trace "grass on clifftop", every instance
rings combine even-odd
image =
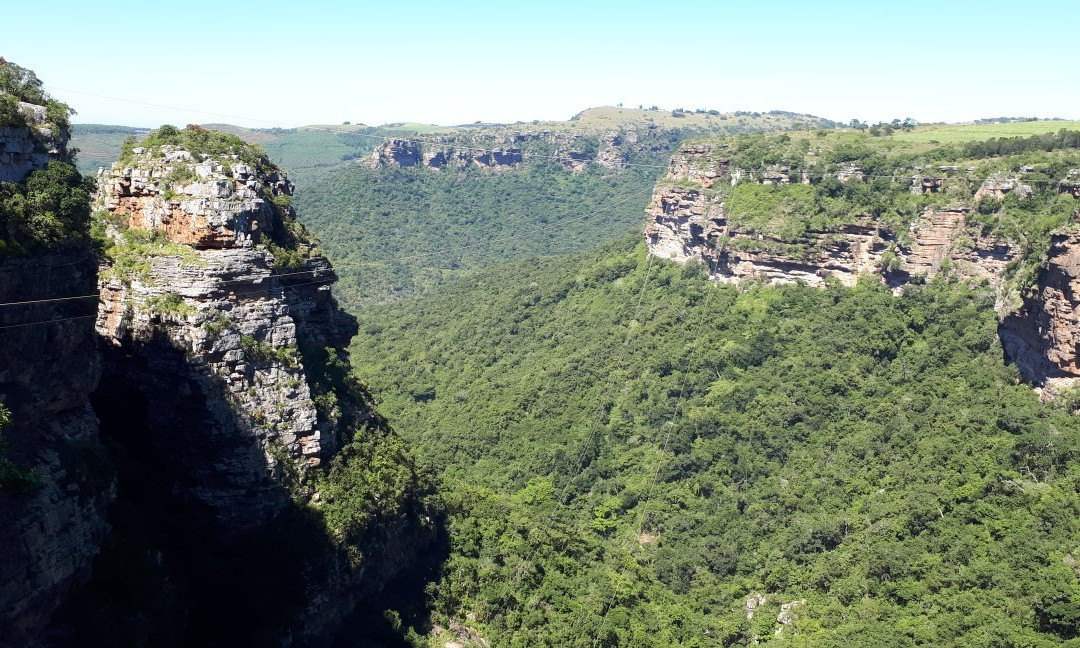
[[[1062,129],[1071,130],[1080,130],[1080,121],[1038,120],[1040,121],[958,125],[952,124],[936,124],[920,126],[909,132],[897,132],[887,138],[895,141],[910,143],[935,143],[948,144],[993,138],[1012,137],[1021,137],[1056,132]]]
[[[797,256],[811,253],[826,240],[813,234],[835,232],[839,226],[867,217],[901,246],[909,244],[909,226],[928,208],[957,208],[967,210],[968,237],[995,235],[1017,246],[1021,258],[1006,271],[1020,290],[1030,284],[1047,251],[1052,233],[1072,224],[1080,203],[1058,188],[1071,169],[1080,168],[1080,131],[1051,129],[1062,122],[1027,122],[989,126],[1031,130],[1036,123],[1043,132],[1023,137],[967,138],[963,134],[985,133],[987,126],[947,127],[955,136],[952,144],[898,140],[896,136],[878,138],[857,130],[760,134],[698,140],[713,147],[711,151],[690,161],[692,165],[742,172],[742,180],[734,187],[727,181],[702,190],[725,204],[729,224],[741,233],[764,235],[766,241],[743,240],[741,246],[775,246],[776,239]],[[1012,192],[1003,199],[975,199],[975,195],[987,178],[1012,179],[1029,189],[1031,193]],[[782,168],[792,184],[760,184],[765,176],[779,174]],[[866,178],[841,182],[836,175],[853,166]],[[936,184],[928,191],[921,190],[922,178]],[[697,184],[682,179],[679,184],[700,188]],[[804,174],[809,184],[799,184]]]

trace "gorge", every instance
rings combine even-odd
[[[600,108],[561,123],[464,126],[418,137],[388,124],[360,156],[347,128],[335,147],[307,159],[305,190],[263,149],[232,133],[197,125],[138,131],[90,181],[73,170],[65,111],[23,70],[0,133],[0,579],[0,646],[230,645],[477,647],[491,646],[1070,645],[1080,639],[1080,404],[1076,393],[1080,235],[1076,232],[1080,133],[1048,124],[1032,135],[988,139],[964,135],[942,144],[938,125],[878,136],[795,113],[732,115]],[[397,262],[409,276],[378,295],[363,281]],[[243,137],[295,142],[309,134],[236,129]]]

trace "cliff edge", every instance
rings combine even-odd
[[[93,328],[97,265],[87,232],[91,185],[76,172],[66,147],[68,108],[46,96],[35,73],[0,58],[0,359],[0,514],[0,646],[36,646],[44,640],[53,611],[90,577],[91,563],[107,531],[106,510],[115,494],[114,474],[99,438],[99,422],[91,407],[90,395],[98,384],[101,366]]]
[[[58,622],[75,642],[132,637],[154,644],[166,640],[186,646],[218,643],[323,645],[357,606],[380,592],[400,570],[409,569],[437,534],[430,484],[417,472],[399,439],[374,409],[371,395],[350,374],[346,346],[356,331],[356,321],[337,306],[330,289],[337,275],[297,219],[291,205],[292,183],[260,150],[234,137],[192,126],[182,131],[165,125],[142,142],[128,142],[118,163],[99,174],[92,228],[102,255],[96,286],[101,302],[93,323],[102,353],[101,381],[91,398],[117,476],[109,532],[88,584],[71,597]]]

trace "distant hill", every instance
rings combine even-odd
[[[589,135],[624,127],[652,123],[660,127],[694,130],[704,133],[727,134],[765,129],[810,128],[828,128],[838,125],[828,120],[808,115],[776,111],[769,113],[684,113],[676,117],[673,112],[612,107],[599,107],[585,110],[566,121],[524,122],[513,124],[470,124],[447,126],[403,122],[372,126],[361,124],[311,125],[294,128],[251,128],[219,123],[200,124],[207,128],[231,133],[247,141],[260,144],[275,162],[290,171],[290,175],[301,184],[352,159],[366,156],[386,137],[466,136],[483,138],[506,132],[553,131]],[[83,173],[95,173],[99,167],[108,166],[115,160],[124,137],[145,135],[150,129],[127,126],[96,124],[77,124],[73,126],[72,144],[81,151],[78,166]]]
[[[142,137],[149,133],[150,129],[116,125],[92,124],[73,124],[71,128],[71,145],[78,150],[77,167],[82,174],[95,175],[99,167],[109,167],[117,158],[124,138],[129,136]]]

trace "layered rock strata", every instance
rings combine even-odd
[[[160,231],[171,241],[201,249],[251,246],[262,236],[274,234],[273,198],[291,196],[294,187],[283,174],[276,172],[257,174],[251,166],[240,161],[195,160],[190,152],[165,144],[153,153],[141,147],[134,150],[134,159],[123,166],[99,173],[100,194],[99,207],[108,211],[120,225],[138,230]]]
[[[706,265],[715,280],[726,284],[754,280],[777,284],[804,283],[819,286],[829,279],[853,286],[861,275],[875,275],[897,288],[917,277],[929,277],[938,273],[946,263],[961,276],[985,279],[998,286],[1003,269],[1018,253],[1001,239],[984,236],[966,225],[967,208],[928,209],[912,225],[904,242],[880,229],[870,218],[856,216],[852,222],[827,231],[807,231],[799,241],[789,241],[732,225],[720,192],[710,190],[721,185],[754,182],[762,184],[787,184],[807,182],[807,176],[780,166],[752,173],[733,168],[723,154],[724,144],[695,144],[682,147],[672,158],[666,179],[659,184],[647,209],[646,241],[651,254],[683,263],[698,259]],[[846,166],[835,175],[840,182],[860,181],[865,177],[862,168]],[[927,179],[930,184],[925,191],[937,191],[935,179]]]
[[[386,166],[408,167],[421,166],[433,169],[457,168],[473,166],[485,169],[499,169],[517,166],[524,161],[522,148],[512,147],[484,149],[475,148],[459,148],[452,146],[433,148],[426,147],[418,141],[398,138],[391,138],[375,148],[369,162],[371,169]]]
[[[91,562],[108,530],[105,512],[115,493],[115,481],[99,438],[99,423],[90,405],[90,395],[98,383],[101,366],[92,324],[96,307],[96,257],[86,244],[64,249],[52,249],[34,256],[0,258],[0,385],[0,403],[10,410],[11,425],[0,431],[0,459],[7,474],[0,481],[0,646],[37,646],[50,617],[67,595],[89,578]],[[53,159],[67,160],[68,133],[47,122],[46,107],[20,103],[19,109],[29,125],[0,128],[0,181],[22,182],[30,171],[43,168]]]
[[[1009,314],[999,326],[999,332],[1007,358],[1018,366],[1028,382],[1048,388],[1047,395],[1080,382],[1080,231],[1053,236],[1045,267],[1041,272],[1035,290],[1019,311]]]
[[[531,158],[551,160],[572,171],[580,172],[592,163],[611,170],[625,168],[633,154],[656,154],[670,149],[675,130],[649,124],[586,134],[552,130],[487,129],[474,133],[464,132],[446,135],[427,136],[422,139],[389,138],[375,147],[367,163],[370,168],[393,167],[421,167],[437,170],[473,167],[488,170],[503,170],[517,167]]]
[[[120,473],[118,500],[143,511],[137,535],[162,538],[142,550],[159,555],[191,584],[181,612],[190,615],[189,641],[224,635],[242,643],[250,632],[280,632],[273,640],[296,645],[323,645],[360,600],[374,596],[429,538],[412,512],[370,527],[363,549],[316,514],[322,500],[318,488],[330,465],[341,467],[343,446],[361,429],[369,438],[390,433],[360,388],[330,374],[347,372],[346,346],[356,331],[356,320],[337,307],[329,289],[337,277],[327,260],[315,252],[289,206],[292,184],[263,158],[253,164],[233,155],[199,155],[175,145],[140,149],[100,178],[96,204],[112,241],[98,284],[102,302],[95,324],[104,348],[103,379],[94,400],[108,438],[123,449],[128,467]],[[251,618],[233,620],[226,604],[240,596]],[[235,567],[240,557],[252,552],[260,556],[250,567]],[[278,607],[250,606],[265,595]],[[263,571],[280,575],[273,583],[261,581]]]
[[[287,474],[303,482],[306,472],[322,463],[336,450],[335,421],[318,415],[301,357],[301,346],[343,348],[355,332],[355,321],[338,308],[329,291],[336,276],[323,256],[310,256],[310,247],[300,243],[304,259],[281,272],[272,253],[258,244],[285,226],[274,201],[290,195],[293,187],[280,172],[257,173],[244,162],[197,160],[187,151],[163,145],[159,151],[136,151],[136,161],[101,175],[97,204],[117,225],[110,234],[117,240],[113,263],[103,268],[99,288],[102,300],[96,327],[106,346],[106,372],[113,381],[121,381],[148,403],[146,414],[160,452],[184,478],[183,497],[211,512],[224,528],[238,532],[266,521],[287,506],[290,494],[282,485]],[[135,272],[124,265],[127,255],[139,255]]]

